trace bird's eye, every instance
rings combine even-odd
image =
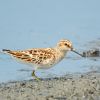
[[[64,44],[67,46],[67,43]]]
[[[65,45],[66,46],[70,48],[70,44],[69,46],[66,42]]]

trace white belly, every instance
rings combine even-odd
[[[50,61],[48,61],[42,65],[37,65],[37,69],[48,69],[55,66],[57,64],[61,61],[64,57],[63,58],[57,59],[54,61],[48,62]]]

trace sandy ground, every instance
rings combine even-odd
[[[91,72],[93,73],[86,73],[82,75],[78,74],[72,75],[67,75],[63,77],[58,78],[46,79],[42,79],[41,81],[31,80],[20,81],[5,83],[0,84],[0,100],[100,100],[100,73],[94,72],[95,73]]]

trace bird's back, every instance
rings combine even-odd
[[[18,60],[28,63],[30,63],[34,65],[45,66],[49,66],[50,64],[50,66],[55,63],[56,58],[55,55],[55,50],[52,48],[45,48],[47,49],[43,48],[45,49],[33,49],[18,51],[19,50],[15,51],[3,49],[3,51],[9,54],[13,57],[17,59]]]

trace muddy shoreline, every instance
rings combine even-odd
[[[31,80],[18,81],[6,83],[1,83],[0,86],[0,100],[100,100],[100,73],[94,72],[90,72],[92,73],[87,73],[79,75],[70,75],[72,76],[66,75],[62,77],[56,78],[58,77],[52,78],[42,79],[41,81]]]

